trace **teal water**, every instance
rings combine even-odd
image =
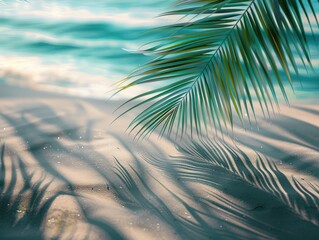
[[[141,44],[157,37],[144,34],[147,29],[164,24],[166,20],[155,16],[167,9],[172,1],[152,0],[135,1],[131,0],[97,0],[93,1],[85,0],[31,0],[27,1],[21,0],[1,0],[0,5],[0,78],[4,82],[16,85],[22,85],[50,91],[55,91],[82,96],[97,98],[106,98],[110,95],[108,92],[116,81],[124,77],[133,69],[147,60],[145,56],[138,54],[132,54],[129,50],[136,50]],[[313,54],[314,67],[316,72],[301,72],[300,80],[303,84],[296,83],[295,92],[297,97],[303,98],[319,92],[319,82],[318,78],[319,66],[318,48]],[[126,92],[124,97],[136,94],[133,92]],[[312,42],[310,47],[315,50],[316,44]]]
[[[113,0],[52,0],[48,1],[42,0],[18,1],[8,0],[0,2],[0,29],[1,33],[0,40],[0,77],[10,84],[14,84],[40,88],[44,90],[57,91],[83,96],[106,98],[108,92],[114,82],[124,77],[135,67],[146,61],[145,56],[137,54],[133,54],[128,51],[137,49],[140,45],[155,36],[145,36],[145,30],[163,23],[155,17],[168,6],[169,1],[153,0],[134,1],[124,0],[119,1]]]

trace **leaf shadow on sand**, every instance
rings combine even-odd
[[[198,239],[204,239],[208,237],[207,225],[214,229],[212,234],[216,237],[216,233],[220,232],[216,239],[233,239],[236,233],[236,239],[316,239],[319,229],[318,225],[319,215],[319,201],[318,186],[304,180],[300,181],[293,177],[288,177],[277,168],[273,161],[256,153],[255,159],[251,159],[241,150],[222,141],[205,139],[198,142],[191,140],[184,144],[177,147],[181,155],[165,159],[149,156],[145,159],[166,173],[188,196],[192,196],[197,202],[197,208],[189,211],[195,222],[184,219],[184,229],[188,235]],[[215,189],[207,193],[206,198],[202,198],[191,186],[193,182]],[[218,225],[209,220],[205,222],[206,216],[217,218]],[[241,204],[235,204],[243,201],[245,207]],[[217,227],[224,227],[222,231]],[[177,198],[176,194],[170,191]],[[182,204],[187,205],[181,200]]]
[[[239,149],[220,141],[206,139],[201,141],[189,141],[178,146],[179,156],[167,156],[161,146],[154,140],[141,145],[128,143],[128,136],[108,132],[109,136],[117,141],[122,151],[126,151],[129,155],[128,159],[121,158],[111,152],[109,157],[98,152],[91,143],[95,121],[88,121],[86,126],[79,126],[66,116],[59,116],[54,109],[44,104],[40,104],[34,109],[25,109],[13,114],[0,114],[2,118],[18,132],[19,138],[29,145],[28,152],[43,171],[64,184],[63,190],[74,197],[86,221],[91,227],[100,230],[106,239],[124,239],[127,234],[122,232],[111,218],[95,216],[98,206],[86,205],[80,191],[88,193],[92,190],[85,185],[74,185],[65,173],[58,168],[56,156],[61,156],[66,167],[74,167],[69,162],[69,158],[76,159],[78,164],[86,164],[87,170],[92,170],[108,184],[108,196],[114,194],[119,202],[138,222],[133,222],[133,227],[149,230],[155,230],[161,236],[163,229],[168,229],[179,239],[237,239],[241,240],[252,239],[307,239],[304,235],[305,231],[311,240],[316,238],[318,231],[318,186],[312,183],[286,176],[271,160],[256,152],[254,160]],[[80,103],[74,116],[89,114]],[[57,139],[59,136],[70,143],[74,144],[74,148]],[[98,167],[100,162],[104,162],[107,168]],[[6,188],[1,190],[9,194],[13,193]],[[154,217],[157,221],[149,221],[147,217]],[[77,147],[85,144],[84,151]],[[39,231],[39,238],[43,238],[43,232]],[[145,148],[148,143],[153,148]],[[317,147],[311,142],[313,148]],[[43,126],[49,127],[43,130]],[[42,225],[38,221],[37,226]]]
[[[32,155],[32,158],[47,175],[53,177],[64,185],[61,191],[65,192],[74,199],[80,209],[80,214],[89,226],[89,230],[96,229],[101,232],[103,237],[109,239],[124,239],[124,236],[110,223],[104,219],[103,220],[91,214],[91,208],[85,204],[85,199],[77,192],[82,189],[87,190],[87,186],[74,186],[67,176],[56,168],[57,162],[57,156],[62,155],[61,160],[66,159],[65,164],[71,164],[66,161],[70,158],[76,159],[77,164],[87,164],[88,159],[95,161],[91,154],[94,150],[88,148],[78,152],[79,145],[84,143],[85,139],[81,139],[82,133],[80,133],[81,127],[65,118],[60,116],[55,111],[45,104],[40,104],[29,109],[24,109],[17,112],[14,116],[7,114],[0,114],[5,121],[14,128],[19,137],[28,147],[27,151]],[[57,139],[60,137],[77,143],[77,151],[67,147]],[[107,180],[109,174],[93,164],[89,166]],[[104,156],[99,155],[97,152],[93,152],[96,158],[107,161]],[[48,131],[41,128],[41,125],[49,126],[52,130]],[[76,109],[84,114],[83,109]],[[69,232],[68,235],[70,236],[73,234]],[[50,155],[47,151],[51,151]],[[23,162],[22,158],[19,159]],[[87,236],[90,234],[88,231]],[[79,144],[79,139],[81,143]]]
[[[43,176],[34,181],[34,173],[28,173],[22,160],[17,156],[13,155],[10,149],[7,150],[4,143],[1,148],[0,163],[0,216],[0,233],[1,239],[42,239],[44,238],[42,225],[46,222],[47,213],[54,201],[60,196],[67,193],[60,192],[56,193],[49,197],[45,198],[47,190],[51,183],[51,182],[45,183],[45,177]],[[18,187],[18,177],[23,177],[23,186]],[[58,239],[60,235],[56,235],[54,239]],[[8,153],[5,159],[5,152]],[[9,181],[7,175],[9,175]]]
[[[272,119],[271,119],[267,127],[261,127],[257,129],[248,129],[247,127],[245,134],[241,133],[236,133],[231,136],[241,144],[253,149],[266,156],[267,156],[276,161],[280,161],[286,164],[288,164],[300,171],[306,174],[310,174],[319,179],[319,167],[316,159],[305,159],[300,162],[300,156],[294,154],[294,151],[288,151],[280,147],[280,144],[274,144],[268,140],[280,142],[283,146],[289,143],[292,147],[294,146],[299,149],[303,148],[305,152],[312,152],[314,153],[319,151],[319,128],[314,124],[300,120],[292,116],[280,115]],[[300,107],[295,108],[306,113],[309,109]],[[313,110],[313,114],[317,115],[317,111]],[[263,139],[259,137],[263,135]]]
[[[127,166],[121,163],[121,159],[116,159],[116,166],[114,170],[122,186],[121,191],[117,192],[119,200],[124,206],[134,212],[145,211],[156,217],[159,224],[168,226],[177,237],[181,239],[233,239],[233,232],[221,228],[226,221],[218,215],[216,206],[213,206],[204,202],[206,194],[196,192],[183,177],[184,167],[198,170],[198,166],[204,167],[193,178],[187,180],[191,182],[198,178],[206,182],[206,178],[211,180],[214,175],[210,165],[205,162],[200,162],[190,161],[188,166],[175,161],[177,159],[165,158],[159,158],[149,155],[139,156],[118,134],[112,134],[113,137],[118,139],[122,143],[122,147],[132,154],[133,162]],[[149,173],[145,164],[136,164],[136,160],[141,163],[144,161],[153,166],[155,166],[161,170],[165,176],[164,178],[169,178],[177,188],[183,190],[182,194],[174,192],[162,182],[162,179],[155,178],[151,173]],[[170,195],[169,199],[161,197],[160,188]],[[160,153],[161,151],[154,142],[149,142],[157,152]],[[259,234],[248,229],[244,232],[258,236]],[[246,237],[238,235],[237,239],[248,239]],[[140,168],[145,168],[142,172]],[[158,226],[148,226],[156,228]],[[218,179],[216,183],[218,186]]]

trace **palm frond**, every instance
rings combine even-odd
[[[147,54],[153,55],[154,59],[136,70],[120,83],[120,91],[142,84],[151,84],[154,88],[131,99],[123,105],[133,101],[140,100],[133,107],[127,108],[122,114],[141,106],[145,106],[137,117],[133,119],[129,127],[132,131],[136,130],[136,136],[146,136],[157,128],[161,128],[161,133],[170,132],[176,126],[178,134],[195,129],[199,135],[209,123],[221,128],[229,123],[233,124],[234,113],[242,119],[245,114],[249,116],[254,115],[254,103],[252,99],[256,98],[264,113],[268,114],[274,103],[278,102],[277,96],[279,91],[287,101],[285,86],[286,79],[292,85],[292,74],[298,74],[298,61],[301,61],[304,67],[311,66],[305,26],[313,27],[318,26],[315,7],[318,2],[317,0],[217,0],[179,0],[172,11],[162,15],[179,15],[183,18],[177,23],[159,28],[169,36],[149,44],[142,51]]]

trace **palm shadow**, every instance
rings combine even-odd
[[[200,142],[191,141],[178,146],[180,156],[166,157],[156,142],[151,143],[160,157],[156,155],[151,156],[146,153],[142,156],[136,153],[136,146],[127,144],[127,139],[120,135],[111,134],[127,152],[131,154],[132,164],[125,166],[121,159],[115,156],[115,166],[112,170],[98,168],[94,161],[100,160],[113,165],[109,159],[88,146],[83,151],[78,149],[74,151],[57,139],[58,135],[76,144],[91,140],[95,122],[87,122],[86,131],[81,131],[82,126],[76,126],[68,119],[60,117],[48,106],[42,105],[39,113],[32,111],[22,111],[20,117],[1,115],[4,119],[13,126],[19,126],[18,130],[23,141],[29,144],[29,151],[44,171],[62,181],[68,187],[68,193],[73,194],[87,222],[100,230],[110,239],[124,239],[123,234],[105,218],[98,218],[90,211],[97,211],[88,205],[76,194],[79,186],[74,186],[67,176],[57,169],[52,155],[63,153],[66,165],[71,157],[83,164],[90,162],[89,167],[105,179],[118,201],[133,214],[147,211],[147,216],[153,216],[172,230],[179,239],[234,239],[234,233],[237,239],[264,239],[298,239],[305,230],[310,234],[318,232],[318,186],[312,183],[301,182],[293,178],[289,178],[278,169],[271,161],[257,154],[254,162],[241,151],[221,142],[217,143],[207,140]],[[154,166],[162,171],[165,175],[181,192],[175,192],[163,182],[163,178],[156,178],[148,172],[148,165]],[[163,199],[157,188],[152,188],[155,184],[166,190],[173,202]],[[281,229],[277,226],[282,221],[287,223],[287,219],[281,219],[284,215],[294,223],[290,226],[286,225]],[[40,118],[43,124],[30,121],[26,114],[31,115],[35,118]],[[188,215],[176,210],[175,202],[187,211]],[[40,125],[52,126],[56,131],[49,132]],[[157,226],[149,226],[146,219],[142,219],[144,226],[157,229]],[[254,196],[253,200],[246,199],[243,193],[248,193]],[[86,113],[84,108],[79,107],[77,115]],[[238,202],[245,198],[247,207]],[[238,183],[238,188],[231,187]],[[52,150],[53,154],[45,153]],[[43,115],[49,116],[43,120]],[[305,139],[308,143],[312,139]],[[274,205],[269,206],[268,201]],[[298,223],[303,229],[298,228]]]
[[[19,136],[27,146],[27,150],[38,164],[41,170],[58,180],[63,184],[62,189],[68,193],[75,200],[86,223],[100,232],[107,238],[116,239],[124,239],[124,236],[110,223],[104,219],[98,218],[92,214],[93,209],[87,206],[84,197],[78,194],[78,190],[84,188],[81,186],[75,186],[70,179],[56,168],[57,162],[64,160],[62,164],[73,166],[69,159],[76,159],[76,164],[88,164],[88,160],[97,161],[106,161],[105,157],[96,152],[91,148],[81,149],[79,146],[84,144],[93,135],[88,131],[92,131],[93,123],[88,121],[87,130],[84,134],[81,130],[82,126],[78,126],[65,118],[61,117],[47,105],[42,104],[30,109],[21,110],[13,116],[1,114],[2,118],[15,129]],[[89,166],[100,175],[108,180],[108,176],[96,163]],[[70,147],[66,147],[59,139],[60,138],[76,143],[77,150],[73,151]],[[85,114],[84,110],[79,104],[76,111],[80,114]],[[42,125],[49,126],[52,130],[48,131],[39,127]],[[92,158],[92,153],[96,158]],[[29,119],[38,119],[36,121]]]
[[[51,182],[44,183],[45,177],[43,176],[34,182],[34,173],[27,173],[24,162],[17,156],[13,156],[11,149],[6,149],[4,143],[1,148],[0,171],[0,216],[0,233],[1,239],[44,239],[44,230],[41,226],[46,222],[47,214],[55,200],[65,193],[59,192],[49,197],[45,197]],[[18,184],[18,180],[19,174],[23,181],[23,186],[19,187]],[[5,159],[5,151],[9,152],[6,156],[10,156]],[[59,235],[55,236],[58,240]]]
[[[316,191],[310,191],[309,188],[315,190],[314,185],[306,181],[302,183],[294,177],[288,178],[285,174],[281,172],[273,161],[262,156],[256,153],[256,158],[254,162],[240,149],[229,145],[224,142],[213,142],[208,139],[200,141],[200,143],[194,142],[178,147],[181,152],[183,152],[188,159],[194,159],[194,157],[203,161],[208,161],[214,165],[222,168],[238,176],[245,181],[263,191],[271,194],[292,209],[298,214],[307,220],[312,221],[319,226],[318,218],[319,208],[319,199],[316,195]],[[302,208],[309,208],[313,210],[311,213]]]
[[[231,234],[236,234],[236,239],[250,239],[251,233],[257,238],[299,239],[303,237],[302,232],[306,230],[308,239],[316,239],[316,234],[319,230],[318,223],[319,209],[318,186],[306,181],[302,182],[293,177],[289,177],[279,170],[272,160],[263,157],[256,153],[255,159],[251,159],[242,151],[221,141],[212,142],[209,138],[198,142],[190,141],[177,146],[181,155],[167,159],[151,156],[146,157],[148,162],[165,172],[170,179],[174,179],[175,183],[189,195],[197,198],[198,208],[190,211],[197,224],[190,221],[183,221],[182,225],[189,236],[195,236],[199,239],[207,237],[209,221],[203,219],[203,212],[215,219],[224,226],[224,231],[227,225],[230,230],[230,235],[225,231],[219,233],[220,239],[232,239]],[[199,197],[189,184],[195,182],[214,189],[207,195],[216,200]],[[226,221],[216,213],[220,211],[234,220]],[[245,208],[231,199],[236,199],[244,202],[249,206]],[[296,223],[303,227],[303,231],[295,225],[290,225],[289,221]],[[279,229],[278,224],[284,226]],[[170,192],[177,198],[176,194]],[[215,192],[222,192],[221,195]],[[233,186],[238,184],[238,188]]]
[[[233,233],[225,230],[227,224],[224,218],[215,213],[223,207],[217,204],[213,206],[210,202],[205,202],[204,194],[200,193],[189,186],[189,182],[194,182],[200,179],[207,184],[218,185],[218,179],[215,184],[211,180],[214,169],[206,162],[199,162],[191,161],[186,164],[182,163],[176,159],[164,158],[160,158],[146,154],[138,154],[134,145],[135,149],[124,141],[119,135],[114,133],[111,135],[120,142],[122,147],[126,149],[131,155],[132,162],[125,167],[121,160],[116,158],[116,164],[114,171],[117,177],[117,182],[122,186],[116,193],[119,202],[133,213],[141,211],[145,211],[156,218],[159,223],[168,226],[171,231],[179,238],[184,239],[233,239]],[[184,194],[179,194],[175,192],[163,183],[163,179],[157,178],[149,173],[145,162],[160,169],[178,188],[183,190]],[[152,154],[157,153],[163,157],[162,149],[154,142],[150,141],[148,143],[153,147]],[[169,199],[163,198],[159,191],[162,187],[170,195]],[[245,234],[249,233],[259,237],[263,235],[247,229],[246,230],[241,229]],[[198,175],[192,175],[193,173],[185,173],[190,169],[199,169]],[[246,237],[238,235],[237,239],[247,239]],[[226,207],[225,211],[233,212],[233,210]],[[150,228],[156,228],[156,226],[147,226]],[[176,210],[177,209],[184,209],[184,211]],[[225,202],[230,200],[223,199]],[[245,211],[241,208],[240,212]],[[142,224],[147,224],[147,221]]]
[[[292,153],[286,151],[277,144],[273,144],[269,139],[282,142],[281,144],[285,144],[288,143],[295,146],[301,147],[310,152],[319,152],[319,128],[314,124],[300,120],[290,116],[280,115],[272,119],[268,127],[266,127],[247,129],[245,134],[239,133],[235,133],[231,136],[234,138],[240,143],[252,149],[257,149],[260,153],[270,157],[275,160],[279,160],[287,164],[294,166],[298,166],[298,170],[308,174],[309,173],[313,173],[318,178],[319,169],[316,161],[311,159],[301,162],[299,157]],[[305,107],[294,107],[301,111],[308,112],[317,116],[319,112]],[[268,139],[260,138],[260,136],[266,137]],[[248,133],[250,137],[247,137]]]

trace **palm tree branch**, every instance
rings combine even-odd
[[[251,7],[252,5],[256,0],[252,0],[248,7],[247,8],[240,17],[235,23],[223,40],[213,54],[205,66],[200,72],[198,75],[198,76],[188,90],[183,98],[179,100],[179,104],[175,106],[171,113],[173,112],[179,107],[180,103],[180,102],[184,101],[185,97],[191,92],[193,88],[199,81],[198,81],[200,77],[206,69],[207,68],[211,65],[210,64],[217,54],[221,49],[224,46],[225,42],[233,32],[234,30],[238,25],[242,19],[242,18]]]
[[[292,87],[292,73],[298,74],[298,66],[295,59],[299,58],[304,66],[311,66],[306,36],[299,7],[303,10],[310,26],[311,22],[303,2],[299,0],[299,5],[293,0],[280,1],[276,0],[260,0],[224,1],[222,6],[218,0],[191,0],[178,2],[183,8],[166,14],[196,14],[195,20],[183,23],[173,24],[162,29],[174,30],[174,34],[151,44],[149,48],[142,52],[157,56],[154,60],[139,68],[123,81],[119,91],[141,84],[168,82],[166,85],[136,96],[126,103],[142,98],[141,102],[126,110],[123,114],[146,103],[151,105],[143,110],[131,123],[129,127],[133,130],[142,125],[138,132],[139,136],[148,134],[161,125],[163,134],[165,129],[172,130],[173,126],[177,121],[177,127],[182,129],[182,134],[189,126],[194,126],[197,133],[201,133],[202,127],[206,128],[207,121],[221,128],[221,121],[226,125],[228,121],[232,126],[233,118],[232,110],[242,119],[244,109],[249,118],[249,107],[255,118],[253,97],[251,93],[250,84],[264,114],[269,112],[269,106],[273,109],[272,98],[277,104],[276,83],[287,102],[288,99],[283,82],[282,70]],[[312,2],[308,1],[312,12],[314,13]],[[150,103],[155,100],[155,104]],[[197,6],[202,3],[201,7]]]

